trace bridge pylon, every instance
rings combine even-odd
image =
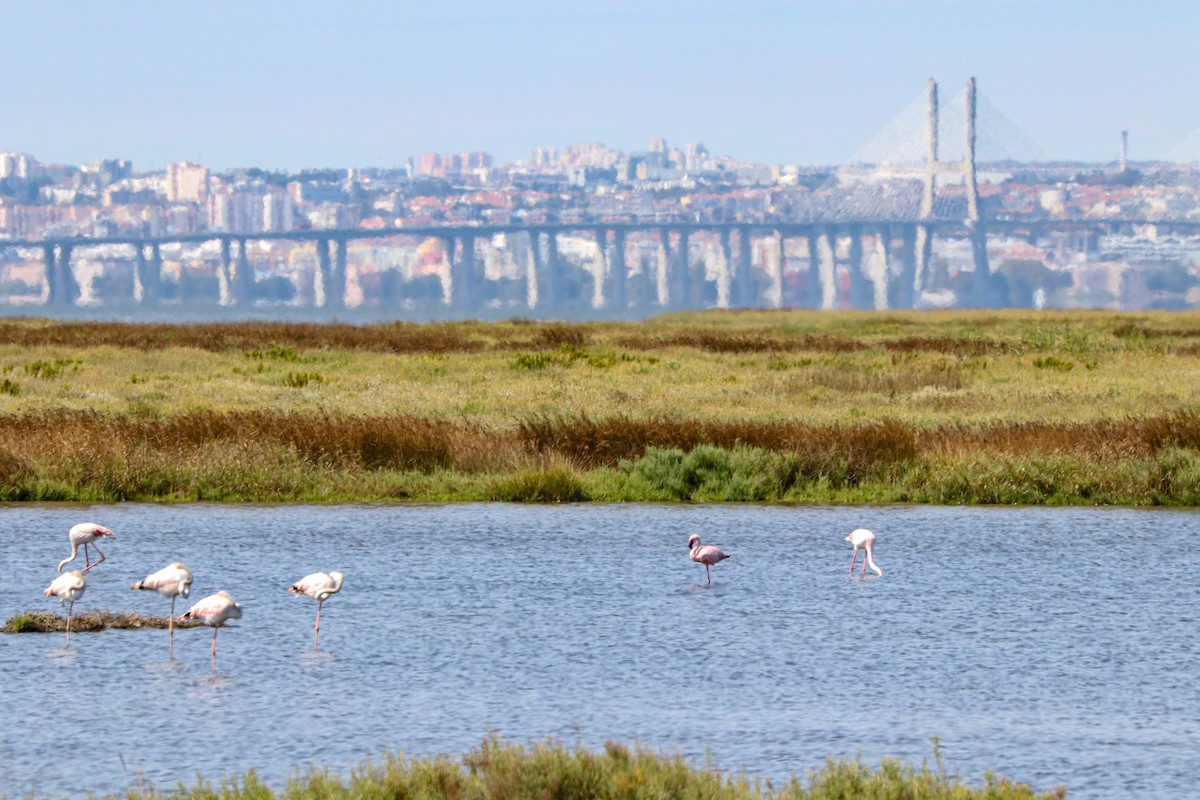
[[[944,174],[960,174],[965,188],[967,206],[966,225],[970,227],[975,268],[975,301],[984,298],[990,277],[986,249],[986,230],[980,215],[976,160],[976,80],[972,77],[967,80],[964,125],[965,152],[962,161],[941,161],[938,156],[938,88],[935,79],[929,78],[927,93],[927,146],[924,188],[916,233],[915,250],[916,263],[913,287],[914,299],[918,298],[923,285],[927,281],[932,252],[934,229],[928,222],[934,218],[937,177]]]

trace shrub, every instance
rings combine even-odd
[[[491,484],[488,499],[509,502],[553,503],[566,502],[581,502],[589,499],[586,491],[581,481],[574,471],[564,466],[554,466],[520,472],[497,479]]]
[[[320,383],[324,383],[324,378],[320,373],[314,372],[288,372],[282,379],[283,385],[292,388],[302,388],[311,382]]]

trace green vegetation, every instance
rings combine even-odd
[[[554,798],[558,800],[650,800],[657,797],[684,800],[854,800],[858,798],[920,798],[927,800],[1050,800],[1066,796],[1065,788],[1039,794],[1029,786],[987,774],[981,786],[971,787],[956,776],[948,776],[939,758],[936,770],[924,765],[918,768],[887,758],[875,769],[856,759],[831,760],[803,780],[795,777],[780,786],[742,774],[723,773],[709,764],[695,767],[678,754],[670,756],[647,749],[609,742],[600,753],[580,748],[570,750],[556,741],[525,747],[489,739],[457,760],[445,756],[421,759],[392,754],[356,766],[345,779],[328,770],[312,767],[292,779],[277,793],[253,772],[214,784],[200,779],[192,789],[181,784],[167,793],[146,786],[120,795],[129,800],[230,800],[241,799],[332,800],[336,798],[422,798],[426,800],[514,800],[518,798]]]
[[[144,616],[131,612],[116,613],[92,610],[73,613],[71,622],[72,632],[94,632],[110,629],[168,628],[168,616]],[[67,618],[50,612],[39,611],[17,613],[0,628],[0,633],[31,633],[66,632]],[[190,620],[175,620],[175,627],[184,628],[197,627],[201,623]]]
[[[0,386],[0,501],[236,501],[499,500],[522,502],[647,501],[885,502],[1200,505],[1200,313],[1006,312],[716,312],[664,316],[640,323],[396,323],[364,326],[250,322],[178,325],[0,320],[0,371],[26,377]]]

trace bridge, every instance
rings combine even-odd
[[[46,308],[60,313],[78,305],[81,291],[71,264],[72,255],[91,249],[123,248],[134,264],[130,302],[146,308],[163,305],[163,249],[170,246],[216,245],[219,251],[217,304],[231,308],[249,308],[256,298],[256,279],[247,244],[257,241],[311,242],[317,254],[312,304],[334,315],[347,309],[347,256],[351,242],[395,239],[440,241],[444,260],[444,289],[440,301],[453,316],[470,316],[498,293],[482,267],[478,243],[500,237],[518,243],[529,263],[513,281],[524,284],[509,292],[519,309],[553,314],[560,305],[567,269],[559,250],[563,237],[590,239],[595,249],[590,304],[617,313],[705,307],[714,295],[723,307],[833,307],[840,293],[845,304],[862,309],[915,307],[928,281],[934,240],[962,242],[971,249],[972,284],[965,305],[986,305],[992,273],[988,258],[989,234],[1033,240],[1049,235],[1072,236],[1089,243],[1106,234],[1127,233],[1148,227],[1192,236],[1200,232],[1200,219],[1156,219],[1144,217],[1030,219],[983,213],[976,173],[976,90],[971,78],[963,97],[963,148],[961,158],[939,159],[940,125],[937,84],[930,80],[924,98],[923,158],[916,165],[920,180],[880,181],[820,193],[807,205],[794,205],[751,220],[714,220],[694,218],[615,220],[596,213],[567,221],[544,220],[511,224],[465,224],[254,232],[218,232],[148,237],[124,235],[1,240],[0,247],[40,251],[46,286]],[[635,240],[658,251],[651,267],[629,263],[629,244]],[[798,239],[808,262],[784,275],[785,252]],[[938,194],[939,178],[954,177],[962,188],[949,199]],[[715,255],[716,269],[698,258],[692,243],[703,240]],[[630,281],[641,280],[640,292],[630,293]],[[878,138],[869,146],[882,153]]]

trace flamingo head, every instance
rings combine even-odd
[[[688,548],[689,550],[693,549],[701,543],[701,537],[697,534],[692,534],[688,540]]]

